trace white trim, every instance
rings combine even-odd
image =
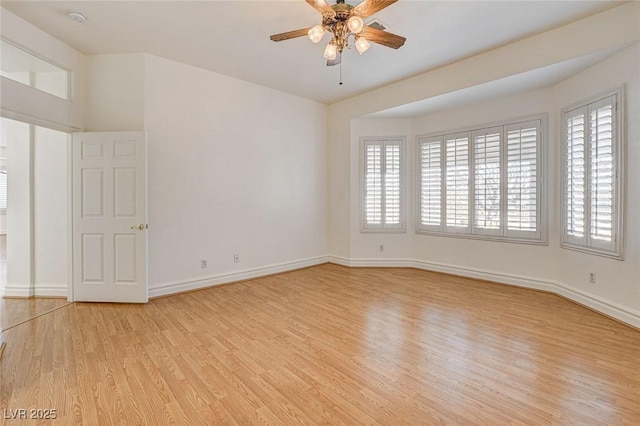
[[[30,284],[26,284],[22,285],[18,284],[6,284],[4,287],[3,297],[14,298],[28,298],[33,297],[33,289]]]
[[[342,266],[358,268],[365,267],[388,268],[410,268],[414,267],[414,261],[409,259],[351,259],[343,257],[333,256],[327,256],[327,261],[330,263],[337,264]]]
[[[68,286],[63,284],[36,284],[34,290],[33,297],[52,297],[67,298]]]
[[[67,298],[67,286],[63,284],[38,284],[33,288],[17,285],[6,285],[4,288],[4,297],[11,298],[21,298],[44,297],[54,297]]]
[[[162,283],[149,287],[148,294],[149,298],[157,297],[201,289],[234,282],[276,274],[323,264],[329,262],[328,256],[319,256],[310,258],[242,270],[233,272],[207,276],[192,279]]]
[[[43,127],[67,133],[71,133],[81,131],[81,128],[40,118],[30,115],[10,110],[3,107],[0,110],[0,116],[17,121],[23,122],[27,124]]]
[[[335,264],[352,267],[412,267],[418,269],[446,273],[466,277],[479,279],[531,289],[543,291],[558,295],[583,305],[598,312],[640,329],[640,311],[635,311],[619,304],[559,282],[531,277],[473,268],[463,267],[447,264],[410,259],[349,259],[344,257],[328,256],[328,261]]]
[[[67,280],[68,284],[66,288],[66,297],[68,302],[74,302],[74,287],[73,264],[73,236],[74,238],[73,229],[73,134],[69,132],[67,139],[67,185],[66,189],[67,195],[67,242]]]

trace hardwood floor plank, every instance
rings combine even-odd
[[[55,408],[60,424],[346,424],[469,424],[640,424],[640,332],[554,295],[482,281],[411,269],[351,269],[330,264],[154,300],[145,305],[75,303],[3,332],[2,339],[8,343],[0,363],[0,406],[10,408]],[[19,420],[4,419],[8,425],[20,424]]]

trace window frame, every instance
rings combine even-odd
[[[548,245],[548,213],[547,209],[548,183],[543,177],[547,175],[548,113],[542,113],[528,116],[451,130],[434,132],[416,136],[416,179],[415,234],[493,241],[538,245]],[[421,152],[423,143],[431,143],[441,141],[441,174],[442,188],[446,186],[445,156],[443,147],[447,139],[454,135],[458,136],[463,134],[469,135],[469,228],[468,232],[448,232],[445,225],[446,203],[442,202],[440,217],[441,222],[439,226],[431,225],[422,225],[421,221],[422,193],[422,185]],[[506,222],[507,204],[506,180],[507,170],[506,134],[509,128],[527,123],[537,122],[538,133],[536,183],[537,216],[535,233],[522,231],[508,231]],[[499,230],[490,230],[479,228],[476,223],[476,169],[475,139],[477,135],[500,128],[500,205],[501,225]],[[444,191],[441,195],[441,200],[447,200]]]
[[[562,248],[619,260],[623,260],[624,242],[624,217],[626,176],[625,172],[626,134],[624,107],[625,103],[625,85],[578,101],[562,109],[560,115],[561,139],[561,162],[560,166],[561,178],[560,196],[561,200],[560,244]],[[614,98],[613,127],[612,144],[614,165],[613,170],[613,191],[612,235],[613,241],[609,246],[592,242],[591,237],[591,199],[590,195],[591,179],[590,171],[591,157],[587,154],[591,145],[590,129],[591,121],[589,116],[594,106],[600,105],[609,98]],[[585,118],[584,129],[585,170],[584,175],[584,237],[577,237],[568,235],[568,193],[567,188],[569,171],[567,166],[568,156],[568,137],[566,123],[569,114],[583,109]]]
[[[376,136],[374,137],[361,137],[359,145],[360,157],[360,169],[359,173],[360,183],[360,233],[406,233],[406,176],[407,172],[406,161],[406,136],[396,136],[382,137]],[[384,152],[384,147],[388,144],[398,144],[400,148],[400,201],[399,205],[400,211],[400,223],[397,225],[386,225],[384,207],[381,207],[382,211],[382,222],[380,225],[374,224],[368,224],[366,218],[366,159],[366,147],[369,145],[381,145],[381,152]],[[383,203],[384,203],[385,193],[384,182],[381,182]],[[384,160],[380,162],[384,165]]]

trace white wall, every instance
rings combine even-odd
[[[352,196],[350,210],[351,214],[350,227],[352,228],[349,259],[374,259],[381,261],[388,259],[406,259],[412,257],[412,249],[411,242],[414,229],[413,211],[413,194],[411,189],[413,181],[412,166],[411,161],[406,161],[406,168],[405,181],[407,188],[405,195],[406,205],[405,216],[406,224],[404,233],[361,233],[361,216],[360,212],[361,198],[361,176],[360,138],[369,136],[390,137],[405,137],[405,159],[413,158],[414,145],[412,135],[412,119],[353,119],[351,123],[351,168],[350,183]],[[381,244],[385,250],[380,251]]]
[[[557,260],[557,281],[583,292],[603,299],[616,305],[629,307],[640,315],[640,193],[638,185],[640,181],[640,106],[640,42],[622,52],[578,74],[555,87],[555,110],[559,110],[576,102],[626,84],[626,107],[625,117],[627,133],[626,138],[626,192],[624,262],[567,250],[559,250]],[[596,284],[589,284],[588,272],[596,273]],[[560,129],[557,129],[556,138],[560,139]],[[560,151],[556,150],[555,154],[559,157]]]
[[[145,54],[118,54],[116,55],[97,55],[85,57],[86,83],[86,94],[85,131],[135,131],[144,129],[144,76]]]
[[[84,125],[84,59],[83,55],[9,11],[3,8],[0,14],[0,31],[3,37],[59,66],[72,72],[71,97],[70,101],[52,95],[0,76],[2,88],[0,95],[0,102],[3,116],[46,126],[70,130],[81,130]]]
[[[29,189],[32,184],[32,160],[33,144],[28,124],[0,118],[1,122],[2,137],[6,142],[8,163],[7,161],[8,185],[8,192],[7,229],[7,282],[4,289],[4,295],[19,297],[29,297],[33,295],[33,271],[32,267],[33,253],[32,223],[33,213],[33,200]]]
[[[12,120],[2,119],[2,138],[7,142],[8,158],[7,166],[9,178],[7,220],[7,281],[3,294],[12,297],[49,296],[66,297],[68,281],[68,255],[67,244],[70,230],[68,224],[68,170],[67,166],[68,144],[67,134],[57,131]]]
[[[147,55],[145,62],[145,129],[148,133],[149,245],[150,296],[244,277],[243,273],[263,273],[325,261],[327,228],[326,179],[326,107],[318,103],[169,60]],[[200,259],[208,260],[208,269],[200,268]],[[240,254],[240,263],[233,263],[233,254]]]
[[[33,208],[34,264],[33,287],[34,295],[67,297],[68,272],[68,254],[67,246],[70,230],[68,226],[68,209],[69,205],[68,196],[68,134],[40,127],[35,127],[35,133],[33,157]]]
[[[424,235],[415,235],[413,241],[413,255],[416,260],[445,265],[455,265],[460,268],[470,268],[549,280],[555,279],[554,259],[547,246],[537,246],[512,243],[483,241]],[[415,119],[413,123],[413,130],[416,135],[480,126],[502,121],[549,113],[553,103],[553,93],[551,89],[541,89],[535,91],[470,106],[443,111]],[[555,182],[554,156],[547,155],[548,164],[546,178],[550,182]],[[550,193],[554,189],[553,185],[548,188],[544,201],[549,207],[548,211],[557,211],[557,205],[547,203],[555,198]],[[554,152],[555,140],[548,133],[544,149],[547,153]],[[551,226],[553,235],[557,226]]]

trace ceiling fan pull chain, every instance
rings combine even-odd
[[[342,79],[342,60],[339,65],[340,67],[340,78],[339,85],[342,85],[343,84]]]

